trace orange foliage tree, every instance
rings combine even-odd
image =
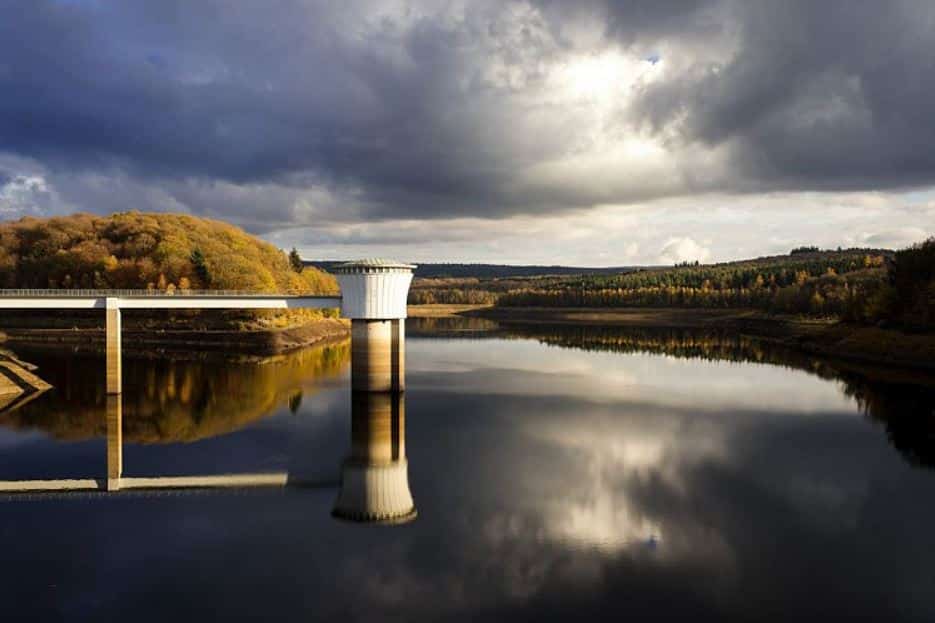
[[[227,223],[187,215],[143,213],[133,211],[101,216],[82,214],[46,219],[27,218],[0,224],[0,288],[60,288],[177,289],[224,289],[263,292],[328,294],[337,292],[338,288],[333,276],[310,267],[298,273],[291,266],[287,255],[281,250]],[[200,258],[201,266],[193,264],[192,257]]]

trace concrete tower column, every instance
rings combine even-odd
[[[353,521],[376,523],[402,523],[413,520],[417,514],[409,486],[405,441],[404,399],[402,393],[354,392],[352,396],[351,449],[341,468],[341,485],[332,513],[335,518]]]
[[[337,266],[333,270],[341,288],[342,298],[342,315],[352,321],[352,355],[352,390],[368,392],[396,392],[405,390],[405,332],[406,302],[414,266],[393,261],[372,259],[351,262]]]
[[[114,395],[122,393],[121,311],[116,298],[106,298],[105,333],[106,341],[105,347],[106,365],[106,393]]]

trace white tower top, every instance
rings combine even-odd
[[[332,269],[340,286],[342,295],[342,316],[352,319],[383,320],[406,318],[406,303],[413,270],[417,266],[386,259],[365,259],[338,265]]]

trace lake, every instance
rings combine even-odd
[[[487,321],[408,321],[407,392],[397,403],[353,399],[349,387],[349,347],[344,343],[267,358],[225,358],[203,353],[165,353],[124,360],[123,474],[136,477],[287,471],[294,488],[15,494],[0,496],[0,541],[3,553],[0,611],[10,618],[159,621],[169,618],[304,620],[549,620],[658,617],[703,620],[821,620],[857,618],[935,621],[935,378],[812,358],[747,339],[714,334],[541,326],[501,327]],[[97,354],[12,348],[55,388],[0,414],[0,479],[99,478],[105,474],[107,453],[103,358]],[[333,517],[349,455],[382,451],[408,462],[408,484],[416,513],[390,526],[351,522]],[[371,437],[359,434],[359,423],[370,424]]]

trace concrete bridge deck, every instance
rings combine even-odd
[[[334,295],[312,295],[272,294],[229,291],[202,291],[184,290],[172,294],[141,290],[29,290],[25,289],[7,290],[0,289],[0,309],[228,309],[312,309],[339,308],[343,297]]]

